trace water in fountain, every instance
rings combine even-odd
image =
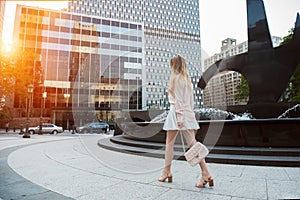
[[[149,122],[155,122],[159,123],[160,122],[164,122],[165,121],[169,111],[164,111],[163,113],[158,115]]]
[[[234,115],[234,118],[231,120],[247,120],[254,119],[254,118],[251,113],[244,112],[246,113],[242,113],[241,115]]]
[[[226,119],[237,120],[248,120],[253,119],[253,116],[249,113],[244,113],[239,115],[226,111],[218,109],[212,108],[198,108],[194,110],[197,119],[202,120],[222,120]],[[168,111],[164,111],[162,114],[158,115],[149,122],[164,122],[168,114]]]
[[[198,118],[201,120],[222,120],[226,119],[235,120],[249,120],[255,118],[249,113],[235,114],[230,112],[214,108],[199,108],[201,109],[196,109],[194,110],[197,117]]]
[[[297,108],[300,107],[300,104],[296,104],[296,105],[291,108],[290,108],[283,113],[278,117],[278,119],[283,118],[287,118],[287,114],[291,111],[296,111]]]

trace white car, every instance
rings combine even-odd
[[[53,124],[47,123],[43,123],[42,128],[42,133],[47,133],[54,134],[61,133],[63,132],[63,128],[59,126],[57,126]],[[30,134],[34,134],[39,133],[39,130],[40,126],[35,126],[37,127],[29,127],[28,131]],[[24,131],[26,131],[25,129]]]

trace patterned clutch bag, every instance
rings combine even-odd
[[[206,146],[199,142],[196,143],[196,144],[191,147],[188,151],[184,153],[184,155],[188,163],[192,166],[194,166],[200,163],[201,160],[207,156],[209,152]]]
[[[184,155],[188,163],[192,166],[194,166],[200,163],[201,160],[207,156],[209,152],[206,146],[199,142],[198,142],[185,152],[185,150],[183,138],[181,130],[180,131],[180,132],[182,144]]]

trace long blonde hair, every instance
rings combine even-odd
[[[175,57],[172,57],[170,60],[171,72],[170,85],[168,89],[169,94],[173,94],[174,93],[174,89],[177,77],[181,77],[187,80],[189,84],[188,84],[191,90],[191,83],[190,76],[189,76],[187,68],[185,59],[181,56],[179,55]]]

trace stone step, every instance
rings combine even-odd
[[[243,155],[250,155],[271,156],[300,156],[300,148],[276,148],[254,147],[236,147],[216,146],[212,147],[208,146],[210,153],[217,154]],[[164,149],[165,143],[140,141],[131,139],[125,136],[116,136],[111,138],[111,141],[115,143],[129,146],[146,148],[153,149]],[[174,146],[174,151],[183,151],[181,142],[177,141]]]
[[[220,154],[209,154],[206,159],[207,162],[223,163],[230,164],[238,164],[253,165],[274,166],[279,166],[296,167],[300,167],[300,157],[288,156],[258,156],[240,155]]]
[[[212,150],[206,158],[206,162],[216,163],[239,164],[256,165],[279,166],[287,166],[300,167],[300,156],[281,156],[275,155],[271,156],[257,155],[230,154],[224,153],[214,153]],[[134,146],[131,140],[130,145],[122,143],[123,144],[114,141],[118,140],[114,137],[102,139],[98,141],[98,145],[103,148],[119,152],[139,155],[142,156],[147,156],[160,158],[164,158],[164,144],[157,144],[156,148],[148,148],[146,144],[133,141],[139,143],[138,146]],[[174,150],[174,159],[185,160],[182,150]],[[219,149],[226,148],[228,147],[218,147]],[[237,151],[236,146],[233,151]],[[279,152],[283,151],[282,148]],[[246,149],[249,150],[249,148]]]

